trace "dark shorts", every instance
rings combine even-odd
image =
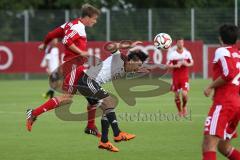
[[[77,89],[88,101],[91,105],[93,105],[97,103],[98,101],[103,99],[109,96],[109,95],[97,82],[92,79],[86,74],[84,73],[82,77],[79,79]]]

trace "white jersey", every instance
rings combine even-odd
[[[48,51],[50,52],[46,53],[46,57],[45,57],[48,62],[48,66],[47,66],[50,73],[54,72],[59,66],[59,49],[56,47],[54,47],[50,49],[46,49],[47,51],[50,50]]]
[[[125,74],[124,65],[124,61],[122,60],[120,51],[117,51],[117,52],[110,56],[102,62],[96,66],[90,67],[86,72],[86,73],[89,77],[93,79],[99,84],[103,84],[112,80],[117,79],[124,76]]]
[[[173,61],[178,61],[176,62],[187,60],[192,60],[192,57],[190,52],[186,49],[184,49],[182,53],[178,53],[176,49],[174,50],[173,50],[169,52],[168,51],[167,60],[167,64],[171,63]]]

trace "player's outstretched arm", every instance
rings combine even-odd
[[[159,69],[166,70],[167,69],[167,65],[163,64],[150,64],[152,65],[144,63],[143,66],[144,67],[148,69],[148,70]]]
[[[135,42],[129,41],[122,41],[120,42],[109,42],[106,44],[105,44],[104,48],[105,50],[110,52],[113,53],[120,49],[130,49],[137,46],[138,45],[143,43],[140,41],[133,41]]]
[[[49,32],[48,33],[45,37],[43,41],[43,43],[38,46],[38,49],[41,51],[45,50],[45,49],[49,42],[53,40],[55,38],[63,38],[64,36],[64,31],[62,27],[58,27],[53,30]]]

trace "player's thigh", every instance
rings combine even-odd
[[[211,107],[205,122],[204,129],[204,135],[209,135],[216,136],[220,138],[224,138],[225,134],[225,132],[227,125],[230,121],[234,115],[234,114],[233,110],[229,107],[225,107],[227,106],[223,104],[213,104],[212,107]]]
[[[204,135],[203,139],[202,148],[203,152],[210,151],[215,151],[217,147],[217,145],[220,139],[219,138],[219,137],[211,135]]]

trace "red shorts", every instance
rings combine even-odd
[[[213,106],[211,107],[205,122],[204,133],[206,135],[213,135],[223,139],[229,139],[236,138],[237,136],[237,132],[236,130],[238,125],[239,119],[240,109],[233,106],[226,105],[222,104],[213,104]]]
[[[85,69],[82,63],[82,61],[79,61],[77,57],[73,59],[65,62],[64,63],[62,66],[63,83],[62,86],[63,93],[74,94],[76,93],[77,89],[77,85],[78,81],[83,74],[83,70]]]
[[[189,86],[188,79],[183,79],[181,80],[173,80],[171,87],[171,91],[178,92],[182,91],[180,90],[189,91]]]
[[[84,67],[82,66],[77,67],[77,66],[73,64],[73,66],[71,67],[73,67],[71,72],[66,76],[63,82],[63,84],[62,88],[64,92],[65,93],[72,94],[76,94],[77,90],[78,84],[79,79],[81,78],[84,72],[82,71],[84,71]]]

